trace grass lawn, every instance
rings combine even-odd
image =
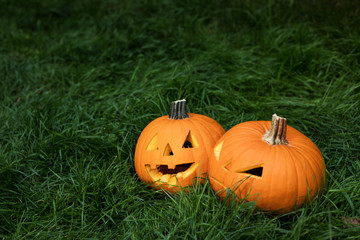
[[[191,1],[73,0],[23,1],[1,0],[0,23],[0,238],[7,239],[300,239],[359,239],[360,233],[360,2],[356,0],[252,1],[221,1],[197,0]],[[197,185],[187,194],[172,195],[150,189],[137,178],[134,166],[134,153],[137,140],[141,132],[150,121],[168,113],[171,101],[187,98],[188,111],[203,114],[215,119],[227,130],[240,122],[252,120],[270,120],[273,113],[287,118],[289,125],[294,127],[314,141],[322,152],[327,168],[327,184],[323,193],[318,199],[290,214],[272,216],[254,210],[254,203],[232,204],[224,205],[218,198],[207,180],[204,185]]]

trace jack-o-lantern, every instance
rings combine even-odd
[[[213,153],[209,161],[209,179],[213,188],[223,200],[226,196],[229,188],[241,199],[245,199],[245,201],[255,201],[258,208],[268,211],[279,213],[283,213],[291,211],[295,209],[303,203],[313,199],[323,188],[325,181],[325,164],[322,156],[316,145],[307,137],[295,129],[287,125],[286,119],[279,117],[274,113],[272,121],[252,121],[241,123],[235,126],[222,136],[215,145]]]
[[[159,187],[174,192],[179,190],[178,186],[185,187],[191,185],[194,179],[198,181],[204,178],[208,168],[208,159],[216,142],[225,132],[221,125],[213,119],[203,115],[186,112],[186,100],[172,101],[170,115],[163,116],[154,120],[144,129],[139,138],[136,146],[134,163],[137,174],[143,182],[151,184],[152,187]]]

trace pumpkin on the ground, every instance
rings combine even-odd
[[[209,161],[209,179],[213,188],[223,200],[226,196],[229,188],[240,198],[249,201],[255,201],[258,208],[272,212],[283,213],[291,211],[306,202],[314,198],[323,188],[325,182],[326,168],[321,154],[317,146],[307,137],[294,128],[287,125],[287,120],[274,114],[271,121],[250,121],[238,124],[222,136],[216,144],[212,155]]]
[[[159,187],[174,192],[179,190],[178,186],[185,187],[191,185],[194,180],[201,181],[206,175],[208,168],[208,159],[216,142],[225,132],[221,125],[211,118],[203,115],[186,112],[186,100],[180,100],[172,102],[170,114],[153,120],[142,132],[137,142],[134,161],[137,174],[142,181],[149,184],[153,187]]]

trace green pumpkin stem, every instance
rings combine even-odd
[[[189,116],[186,111],[186,101],[184,98],[183,100],[179,100],[175,101],[172,102],[169,117],[169,119],[172,119],[177,120],[189,118]]]
[[[273,113],[271,127],[269,131],[263,136],[263,140],[272,145],[286,145],[288,144],[288,140],[286,138],[287,125],[287,121],[286,118],[284,118],[280,117]]]

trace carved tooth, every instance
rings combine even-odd
[[[174,164],[168,164],[168,169],[175,169],[176,165]]]
[[[150,165],[150,169],[156,169],[157,167],[158,166],[154,163],[151,163]]]

